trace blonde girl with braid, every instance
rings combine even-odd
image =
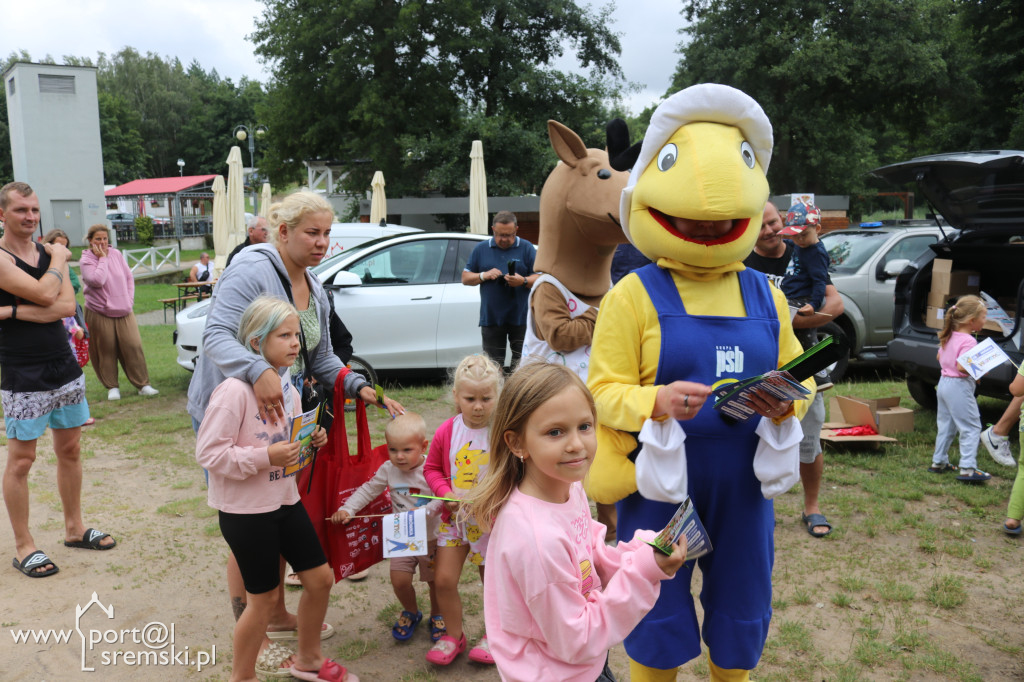
[[[959,467],[957,479],[964,482],[982,482],[990,479],[991,475],[977,468],[977,454],[982,425],[974,391],[976,382],[957,361],[962,354],[977,345],[976,335],[983,327],[987,314],[986,304],[977,296],[967,295],[961,297],[945,311],[943,328],[939,334],[940,349],[936,355],[941,367],[940,381],[936,389],[937,399],[937,429],[936,444],[929,472],[939,474],[958,470],[950,462],[948,452],[955,436],[959,434]]]

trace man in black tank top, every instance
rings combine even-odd
[[[80,427],[89,417],[84,377],[73,354],[61,319],[74,314],[75,301],[68,272],[69,250],[60,244],[38,245],[33,238],[39,223],[39,199],[27,184],[15,182],[0,188],[0,220],[4,221],[5,232],[0,241],[0,388],[7,440],[8,456],[3,478],[4,499],[15,536],[14,567],[29,577],[44,577],[58,572],[57,566],[35,544],[29,529],[29,497],[27,477],[35,457],[38,437],[50,426],[57,460],[57,476],[64,514],[66,546],[93,549],[110,549],[117,543],[106,533],[85,527],[81,515],[81,490]]]

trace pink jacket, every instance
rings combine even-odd
[[[132,312],[133,308],[135,282],[134,278],[123,256],[118,249],[110,246],[107,257],[99,258],[90,250],[83,251],[80,260],[81,275],[84,286],[85,307],[106,317],[115,318],[123,317]]]
[[[632,541],[611,547],[604,544],[606,527],[592,519],[582,484],[573,484],[568,502],[555,505],[514,490],[497,517],[488,545],[488,574],[484,586],[484,611],[489,645],[503,680],[529,682],[548,679],[569,682],[593,682],[602,671],[608,649],[622,641],[653,606],[660,592],[660,581],[669,578],[654,561],[653,548],[642,541],[655,537],[652,531],[639,531]]]
[[[213,392],[197,435],[196,459],[209,473],[208,504],[215,509],[234,514],[253,514],[273,511],[284,505],[296,504],[300,499],[294,476],[284,478],[282,467],[271,467],[267,450],[272,443],[289,440],[289,423],[280,424],[275,428],[260,419],[255,396],[251,385],[238,379],[226,378]],[[301,398],[293,386],[291,392],[292,417],[301,412]]]
[[[436,431],[431,441],[423,470],[424,476],[434,495],[441,497],[450,496],[452,492],[451,479],[451,461],[449,455],[450,443],[453,430],[453,422],[456,417],[450,417]]]
[[[434,434],[423,469],[424,477],[434,495],[441,497],[459,497],[465,493],[465,485],[462,492],[456,491],[452,484],[452,446],[453,435],[470,439],[483,447],[483,459],[476,463],[480,476],[486,473],[487,449],[487,429],[471,429],[464,424],[461,415],[456,415],[444,422]],[[450,521],[450,513],[445,507],[440,518],[446,523]],[[476,449],[470,451],[482,454]],[[456,477],[461,473],[456,470]]]

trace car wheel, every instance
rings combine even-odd
[[[359,374],[372,386],[378,386],[378,381],[377,374],[370,364],[358,356],[352,355],[347,365],[350,370]],[[355,411],[355,404],[353,399],[345,399],[345,411]]]
[[[935,410],[937,407],[937,402],[936,387],[919,379],[907,377],[907,383],[908,389],[911,396],[916,402],[924,408],[930,410]]]
[[[848,368],[850,359],[848,351],[843,357],[839,359],[829,372],[832,383],[838,383],[843,379]],[[816,328],[818,341],[829,336],[848,336],[844,330],[835,322],[830,322],[820,327]],[[853,339],[850,339],[850,345],[853,346]]]

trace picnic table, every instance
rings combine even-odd
[[[174,314],[184,309],[188,302],[193,301],[199,301],[212,295],[203,289],[210,290],[217,280],[203,282],[185,282],[173,283],[177,288],[177,296],[173,298],[159,299],[159,302],[163,304],[164,316],[165,324],[166,322],[166,313],[168,309],[173,310]]]

